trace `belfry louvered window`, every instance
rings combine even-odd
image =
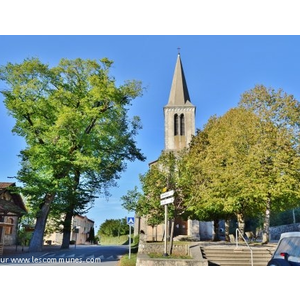
[[[181,136],[185,135],[185,121],[184,114],[181,114],[180,117],[180,135],[183,135]]]
[[[178,114],[175,114],[174,117],[174,134],[175,136],[179,134],[179,119]]]

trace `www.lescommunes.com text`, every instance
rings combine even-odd
[[[84,263],[99,263],[101,262],[101,258],[86,258],[84,261],[83,258],[73,258],[75,257],[69,258],[68,257],[62,258],[54,258],[36,257],[32,256],[28,258],[1,258],[0,256],[0,264],[7,263],[28,264],[35,264],[44,263],[49,264],[54,263],[79,263],[77,264]]]

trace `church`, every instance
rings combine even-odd
[[[179,151],[189,146],[193,135],[195,135],[195,129],[196,106],[191,103],[182,64],[180,53],[178,53],[168,102],[163,108],[164,115],[165,151]],[[179,218],[175,220],[174,238],[182,237],[197,240],[208,240],[212,239],[213,233],[213,222],[203,222],[195,220],[189,220],[185,221]],[[146,236],[147,241],[162,241],[164,233],[164,224],[153,227],[147,225],[147,219],[144,217],[136,217],[135,228],[134,232],[136,236],[140,232],[144,232]],[[154,162],[149,163],[149,168]]]

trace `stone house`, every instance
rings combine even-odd
[[[17,242],[17,237],[18,221],[21,216],[27,213],[27,210],[20,194],[16,193],[13,189],[16,187],[15,183],[7,182],[0,182],[0,255],[4,254],[3,253],[3,247],[6,245],[15,245]]]
[[[74,243],[79,244],[85,244],[87,241],[89,237],[90,229],[94,227],[94,221],[90,219],[85,216],[76,215],[72,217],[72,222],[71,229],[72,227],[71,237],[71,241],[74,241]],[[45,244],[47,244],[62,245],[63,235],[62,231],[59,231],[45,236],[44,238]]]

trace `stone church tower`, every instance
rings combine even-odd
[[[164,115],[165,147],[164,151],[179,151],[189,146],[193,135],[195,135],[195,121],[196,107],[191,103],[182,64],[180,54],[178,54],[173,77],[168,103],[163,107]],[[184,220],[179,217],[175,219],[174,236],[187,236],[199,240],[200,236],[206,239],[211,237],[212,228],[212,222],[203,222],[196,220]],[[153,227],[153,228],[147,225],[147,221],[145,217],[141,217],[136,219],[134,232],[137,234],[142,230],[146,235],[146,239],[149,241],[156,241],[163,240],[164,232],[164,224]],[[156,161],[149,163],[149,167],[157,162]]]
[[[195,133],[195,117],[196,107],[191,103],[188,91],[184,73],[180,56],[180,54],[178,54],[177,60],[173,77],[172,85],[171,87],[168,104],[164,107],[165,133],[165,151],[177,151],[189,146],[192,137]]]

